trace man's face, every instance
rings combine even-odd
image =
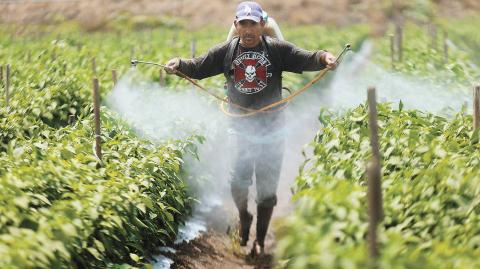
[[[235,21],[235,26],[240,38],[240,42],[243,46],[248,48],[252,48],[256,46],[260,43],[260,39],[265,23],[263,20],[258,23],[252,20],[243,20],[241,21]]]

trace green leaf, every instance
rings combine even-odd
[[[87,250],[95,259],[100,260],[102,259],[101,254],[99,253],[97,249],[90,247],[88,247]]]
[[[139,256],[133,253],[130,253],[129,255],[132,260],[137,263],[139,262],[140,258]]]

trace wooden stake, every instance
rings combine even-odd
[[[6,79],[5,88],[6,102],[6,106],[9,106],[10,92],[10,75],[11,71],[10,68],[10,64],[7,64],[6,67]]]
[[[368,189],[367,193],[368,197],[368,208],[369,220],[368,239],[368,243],[369,253],[371,261],[375,264],[379,253],[378,244],[378,225],[382,218],[382,203],[381,180],[381,172],[380,163],[377,158],[373,157],[369,163],[367,167],[368,185]]]
[[[370,258],[375,268],[379,253],[377,241],[378,237],[377,235],[378,225],[383,217],[383,207],[381,185],[381,174],[380,157],[377,120],[376,97],[376,91],[374,87],[369,87],[368,92],[369,122],[370,136],[373,156],[367,167],[368,185],[368,202],[369,224],[368,241]]]
[[[4,85],[3,76],[3,65],[0,65],[0,85],[4,86],[2,85]]]
[[[112,71],[112,77],[114,84],[115,85],[116,85],[118,80],[117,76],[117,72],[114,68]]]
[[[395,37],[392,33],[390,36],[390,45],[391,61],[391,68],[394,69],[395,67]]]
[[[473,106],[474,104],[473,111],[473,129],[474,131],[478,128],[480,127],[480,86],[476,86],[474,89],[474,95]]]
[[[159,83],[161,87],[164,87],[166,84],[165,77],[163,69],[159,69]]]
[[[448,44],[448,34],[445,30],[444,35],[444,40],[443,44],[444,50],[444,64],[448,64],[449,53],[448,49],[449,51]]]
[[[92,71],[94,76],[98,75],[97,74],[97,70],[96,59],[94,56],[92,59]]]
[[[194,58],[196,53],[196,39],[193,39],[191,42],[191,54],[192,58]]]
[[[130,59],[135,59],[135,47],[131,47],[131,50]]]
[[[100,115],[100,105],[99,86],[98,79],[94,77],[93,82],[93,97],[94,111],[95,133],[95,153],[97,157],[100,161],[102,160],[101,141],[101,136]]]
[[[437,41],[437,28],[435,24],[433,23],[431,23],[430,26],[430,32],[432,41],[431,42],[431,46],[434,50],[438,50]]]
[[[377,112],[376,104],[376,89],[373,87],[369,87],[367,92],[368,94],[369,117],[369,120],[370,136],[373,155],[375,158],[380,159],[379,145],[378,138]]]
[[[396,28],[396,36],[397,46],[396,46],[398,53],[398,61],[401,62],[403,61],[403,30],[401,26],[397,25]]]

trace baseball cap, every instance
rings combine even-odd
[[[249,1],[244,1],[246,2],[242,2],[237,6],[236,13],[236,19],[237,21],[248,20],[252,20],[256,22],[260,22],[262,20],[263,16],[263,11],[261,7],[258,3]]]

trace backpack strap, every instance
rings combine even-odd
[[[229,44],[228,47],[224,60],[224,74],[226,78],[228,78],[231,68],[233,57],[234,54],[238,46],[240,39],[238,36],[232,39]]]
[[[279,52],[276,46],[272,45],[273,39],[269,37],[268,38],[264,35],[263,34],[261,38],[263,46],[266,50],[274,70],[278,70],[277,71],[282,69],[281,66],[282,63]]]

